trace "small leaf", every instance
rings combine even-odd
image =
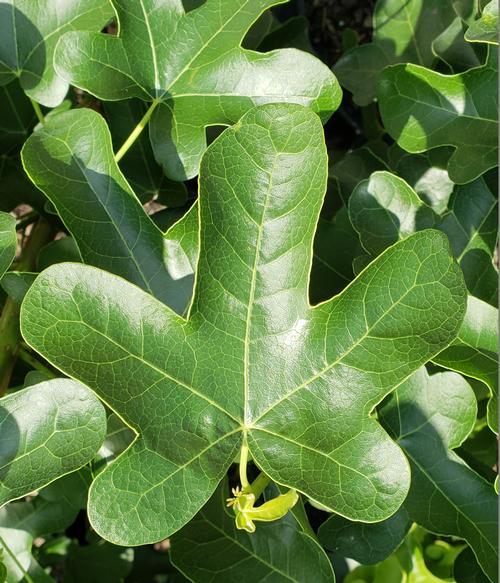
[[[335,580],[329,559],[313,537],[303,531],[295,517],[290,513],[279,521],[259,525],[255,533],[249,534],[236,528],[232,510],[225,509],[225,499],[227,495],[227,488],[224,482],[224,487],[220,486],[211,499],[191,522],[172,537],[172,563],[193,583],[218,583],[223,580],[229,583],[259,583],[263,581],[282,583],[293,581],[297,583],[333,583]],[[193,548],[203,548],[203,552],[193,552]]]
[[[349,216],[353,226],[359,234],[362,245],[370,254],[377,255],[395,242],[417,231],[434,226],[437,218],[431,208],[424,203],[404,180],[386,171],[373,172],[369,180],[361,181],[354,190],[349,200]]]
[[[17,244],[16,223],[15,218],[11,215],[6,213],[0,212],[0,279],[10,266],[15,257]]]
[[[105,434],[105,417],[104,408],[88,389],[79,383],[65,379],[54,379],[22,390],[0,399],[0,434],[2,446],[0,453],[1,472],[0,493],[0,505],[39,489],[59,477],[79,468],[88,462],[100,447]]]
[[[466,294],[460,270],[452,259],[445,235],[435,231],[419,232],[387,250],[341,294],[311,309],[307,299],[313,239],[326,185],[327,158],[321,122],[312,111],[297,105],[272,104],[253,109],[211,145],[203,159],[200,181],[200,256],[198,261],[195,296],[185,320],[146,293],[114,275],[80,264],[54,265],[39,276],[23,301],[22,333],[29,344],[66,373],[87,383],[138,435],[134,443],[94,480],[89,497],[89,517],[95,529],[111,542],[136,545],[164,539],[183,526],[208,500],[237,454],[245,434],[253,461],[274,481],[301,492],[330,509],[354,519],[377,522],[393,514],[405,499],[409,478],[407,461],[369,413],[394,387],[453,341],[464,317]],[[303,479],[306,471],[317,477],[313,481]]]
[[[498,434],[498,310],[486,303],[469,295],[466,315],[456,339],[448,348],[434,358],[434,362],[440,365],[484,382],[490,390],[492,397],[488,405],[488,424]]]
[[[497,165],[498,150],[497,141],[498,121],[497,86],[498,68],[496,55],[491,51],[486,65],[455,75],[444,75],[418,65],[402,64],[386,68],[381,75],[378,90],[378,97],[382,119],[388,132],[403,149],[415,154],[440,146],[451,145],[456,149],[448,164],[448,171],[451,179],[458,184],[468,183]]]
[[[114,0],[120,30],[118,38],[102,34],[74,32],[62,36],[56,51],[55,60],[57,71],[69,82],[104,100],[115,101],[134,97],[153,103],[154,112],[150,122],[150,134],[156,158],[171,179],[180,181],[197,176],[201,156],[206,148],[205,126],[232,124],[255,105],[276,101],[297,103],[309,106],[326,121],[340,103],[341,91],[335,78],[325,65],[311,55],[292,49],[285,49],[263,54],[242,49],[240,45],[247,31],[263,12],[282,0],[211,0],[187,12],[181,0],[142,0],[138,2]]]
[[[499,26],[498,13],[498,2],[495,0],[491,0],[485,7],[480,17],[474,22],[470,26],[465,35],[465,39],[470,42],[488,43],[498,45],[498,30]]]
[[[60,5],[52,0],[3,0],[0,6],[0,22],[2,22],[2,44],[0,48],[0,85],[5,85],[18,76],[22,87],[29,97],[48,107],[54,107],[60,104],[68,91],[68,83],[56,74],[53,65],[53,57],[56,44],[61,35],[68,31],[84,30],[89,31],[102,29],[112,15],[112,9],[108,0],[65,0],[63,11]]]

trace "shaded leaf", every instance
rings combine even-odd
[[[284,0],[210,0],[187,12],[181,0],[143,0],[131,3],[127,0],[113,0],[119,23],[119,36],[78,32],[65,34],[59,43],[55,57],[57,71],[69,82],[104,100],[116,101],[134,97],[153,103],[154,112],[150,122],[150,134],[156,159],[162,165],[167,176],[178,181],[194,177],[198,172],[201,157],[206,147],[205,127],[234,123],[253,106],[276,101],[297,103],[309,106],[326,120],[340,103],[341,91],[335,78],[325,65],[311,55],[292,49],[285,49],[263,54],[242,49],[240,44],[249,28],[265,10]]]
[[[189,258],[183,252],[182,239],[164,236],[146,213],[115,162],[109,131],[103,118],[88,108],[62,113],[54,117],[28,139],[22,153],[24,166],[31,179],[49,198],[74,239],[84,261],[122,276],[141,287],[182,314],[191,296],[193,279]],[[89,143],[100,146],[89,148]],[[68,181],[72,186],[68,192]]]
[[[354,519],[377,522],[393,514],[405,499],[409,478],[407,461],[369,413],[393,388],[452,341],[463,319],[466,294],[459,268],[453,262],[445,236],[435,230],[418,233],[386,251],[341,294],[313,309],[308,305],[308,279],[312,257],[312,242],[326,186],[327,158],[320,119],[308,109],[291,104],[256,107],[211,145],[202,164],[200,182],[201,251],[197,266],[196,291],[187,319],[181,318],[148,294],[119,278],[86,265],[54,265],[39,276],[23,302],[22,329],[25,341],[68,374],[85,382],[138,434],[136,441],[98,476],[90,490],[89,517],[96,530],[109,540],[122,544],[142,544],[167,537],[188,522],[211,496],[246,438],[253,461],[274,481],[300,491],[330,509]]]
[[[155,159],[149,138],[147,133],[142,133],[120,161],[120,166],[126,178],[139,199],[143,203],[159,195],[166,204],[171,199],[177,202],[181,199],[186,199],[187,194],[186,187],[181,183],[170,181],[163,173],[162,169]],[[106,103],[104,107],[115,150],[119,149],[140,121],[146,110],[145,103],[138,99],[130,99],[122,101]]]
[[[193,519],[172,538],[172,563],[193,583],[217,583],[223,579],[229,583],[240,583],[243,576],[246,583],[259,583],[263,581],[278,583],[291,581],[302,582],[333,583],[335,579],[329,559],[315,539],[304,532],[291,512],[281,520],[260,525],[254,534],[249,534],[236,528],[233,511],[225,507],[228,490],[224,481],[214,494],[212,498]],[[197,553],[192,550],[202,547],[204,552]]]
[[[36,122],[36,117],[32,106],[29,100],[25,95],[17,80],[6,85],[0,86],[0,102],[2,106],[0,113],[0,150],[2,154],[7,153],[21,146],[28,136]]]
[[[480,16],[476,21],[471,24],[465,35],[466,41],[473,42],[488,43],[498,45],[498,29],[499,25],[498,16],[498,4],[496,0],[491,0],[485,7]]]
[[[365,106],[372,102],[376,95],[376,88],[379,75],[385,67],[399,63],[415,63],[429,67],[435,62],[436,58],[432,50],[432,42],[445,30],[455,17],[449,2],[444,0],[382,0],[378,0],[374,10],[373,21],[374,32],[373,42],[353,48],[342,56],[333,68],[342,86],[353,93],[354,100],[358,105]]]
[[[53,65],[53,57],[56,44],[61,35],[69,31],[99,31],[112,16],[112,9],[108,0],[65,0],[63,10],[61,5],[51,0],[3,0],[0,4],[0,21],[2,25],[2,44],[0,48],[0,85],[5,85],[18,76],[22,87],[28,96],[45,106],[54,107],[60,104],[68,91],[68,83],[56,74]]]
[[[459,537],[467,541],[473,550],[482,568],[492,581],[496,581],[497,563],[497,497],[492,486],[468,467],[451,449],[458,447],[472,430],[476,416],[476,403],[474,394],[464,379],[459,374],[448,372],[429,376],[424,368],[411,377],[392,394],[379,410],[380,421],[396,439],[410,461],[412,472],[412,483],[405,506],[411,520],[434,533]]]

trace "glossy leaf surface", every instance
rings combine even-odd
[[[133,97],[158,104],[150,122],[150,134],[155,155],[169,177],[175,180],[191,178],[198,173],[200,159],[206,147],[205,126],[234,124],[252,106],[276,101],[297,103],[310,106],[326,120],[340,103],[341,91],[335,78],[325,65],[309,54],[293,49],[286,49],[264,54],[242,49],[240,44],[251,25],[267,9],[284,0],[212,0],[199,4],[187,13],[182,0],[141,0],[137,2],[113,0],[119,23],[119,36],[87,33],[69,33],[62,38],[56,51],[56,69],[66,80],[104,100],[121,100]]]
[[[39,277],[26,296],[21,315],[23,335],[29,344],[69,375],[85,382],[139,434],[132,446],[98,476],[90,490],[89,517],[97,531],[113,543],[140,544],[165,538],[188,522],[212,494],[246,438],[254,462],[276,482],[302,492],[340,514],[367,521],[382,520],[395,512],[406,496],[409,477],[406,459],[369,413],[396,386],[453,340],[464,316],[466,294],[460,270],[451,257],[446,237],[435,231],[420,232],[386,251],[340,295],[312,309],[308,303],[308,280],[312,257],[312,242],[327,180],[327,160],[320,119],[308,109],[291,104],[256,107],[211,145],[203,161],[200,178],[200,245],[195,294],[187,320],[182,318],[144,292],[117,277],[91,267],[76,264],[52,266]]]
[[[455,75],[444,75],[418,65],[404,64],[389,67],[381,74],[378,90],[381,116],[388,132],[404,150],[417,153],[441,146],[451,145],[456,149],[448,164],[449,177],[457,184],[468,183],[497,165],[498,149],[498,104],[497,85],[498,71],[497,56],[491,51],[486,65]]]
[[[54,379],[22,390],[0,399],[1,474],[0,493],[0,505],[25,495],[86,464],[98,450],[104,438],[106,425],[104,408],[91,392],[81,384],[68,379]]]
[[[22,87],[28,96],[40,103],[49,107],[54,107],[60,104],[68,91],[68,83],[58,76],[53,65],[53,57],[56,44],[61,35],[69,31],[97,31],[103,28],[112,15],[112,8],[108,0],[66,0],[62,3],[51,0],[3,0],[0,4],[0,17],[2,44],[0,48],[0,84],[5,85],[18,76]]]

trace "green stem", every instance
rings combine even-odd
[[[24,578],[27,583],[35,583],[31,577],[27,571],[26,571],[13,552],[0,535],[0,543],[5,551],[9,554],[12,559],[14,563],[21,572],[23,574]]]
[[[245,434],[243,441],[240,454],[239,470],[240,482],[244,491],[250,487],[247,476],[247,469],[248,457],[249,451],[247,443],[246,435]]]
[[[148,123],[153,113],[157,106],[160,102],[157,100],[153,101],[144,115],[127,139],[115,155],[115,161],[118,163],[123,157],[131,147],[140,135]]]
[[[8,387],[14,366],[17,358],[21,336],[19,326],[19,316],[20,306],[9,297],[5,301],[0,317],[0,396],[4,394]],[[16,268],[19,271],[32,271],[35,267],[36,259],[40,248],[52,239],[53,231],[51,226],[45,219],[40,218],[33,228],[24,247],[21,259]]]
[[[50,378],[56,378],[56,374],[50,369],[33,356],[25,347],[23,342],[21,344],[18,351],[18,357],[24,362],[30,366],[35,370],[41,373]]]
[[[34,100],[30,97],[30,101],[38,119],[41,124],[45,124],[45,118],[43,114],[39,104]]]
[[[250,488],[252,492],[255,496],[256,501],[264,491],[267,486],[270,482],[270,478],[262,471],[252,483]]]

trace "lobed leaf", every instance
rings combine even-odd
[[[271,102],[291,102],[309,106],[326,120],[340,104],[341,91],[335,78],[325,65],[311,55],[294,49],[285,49],[263,54],[243,49],[241,43],[248,30],[265,10],[286,0],[209,0],[188,11],[181,0],[140,0],[136,2],[113,0],[119,24],[119,37],[83,32],[68,33],[61,38],[55,53],[56,69],[67,81],[104,100],[115,101],[135,97],[151,103],[150,135],[155,156],[169,178],[179,181],[196,176],[206,144],[205,127],[215,125],[227,125],[235,122],[253,106]]]
[[[385,67],[399,63],[413,63],[429,67],[437,60],[432,48],[432,43],[450,24],[457,17],[447,0],[378,0],[375,6],[373,17],[374,36],[372,42],[353,48],[345,53],[336,64],[333,69],[342,86],[353,93],[354,100],[358,105],[365,106],[369,104],[375,99],[378,78]]]
[[[448,171],[451,179],[458,184],[468,183],[497,165],[498,149],[497,143],[498,109],[497,87],[498,69],[497,56],[491,50],[486,65],[455,75],[445,75],[414,64],[401,64],[386,68],[381,75],[378,87],[378,97],[382,119],[387,131],[403,149],[416,154],[441,146],[452,145],[455,149],[448,165]]]
[[[179,227],[174,227],[171,233],[164,236],[148,216],[123,175],[114,159],[110,134],[103,118],[91,109],[80,109],[59,114],[50,120],[27,140],[22,152],[23,164],[33,183],[46,194],[75,240],[84,261],[122,276],[141,287],[182,314],[191,296],[193,281],[191,249],[184,250],[184,240],[191,246],[197,232],[197,224],[188,216]],[[189,233],[178,237],[176,232],[187,228]]]
[[[113,275],[79,264],[54,265],[39,276],[29,291],[22,306],[22,332],[27,342],[58,368],[88,384],[137,434],[135,442],[96,478],[89,493],[89,517],[95,529],[107,539],[120,544],[142,544],[166,538],[190,520],[214,492],[245,439],[255,464],[277,483],[301,491],[314,500],[343,515],[372,523],[391,516],[404,501],[410,481],[406,460],[369,412],[395,387],[454,340],[464,314],[466,294],[460,270],[453,261],[445,236],[435,230],[418,233],[387,250],[338,296],[312,309],[308,302],[308,281],[312,258],[312,244],[327,180],[327,158],[320,119],[309,110],[293,104],[256,107],[212,144],[203,159],[200,177],[200,249],[194,298],[186,320],[143,291]]]
[[[477,407],[474,394],[467,382],[459,374],[447,372],[429,376],[423,367],[392,393],[379,409],[379,417],[383,425],[403,449],[411,464],[412,482],[408,496],[400,510],[385,522],[374,524],[351,523],[334,516],[321,526],[319,537],[330,548],[341,548],[347,555],[369,563],[386,559],[401,543],[413,521],[434,533],[453,536],[466,540],[473,550],[482,568],[492,581],[496,581],[497,547],[497,498],[492,486],[467,466],[464,461],[451,451],[460,445],[470,433],[475,423]],[[364,543],[358,546],[360,538]]]

